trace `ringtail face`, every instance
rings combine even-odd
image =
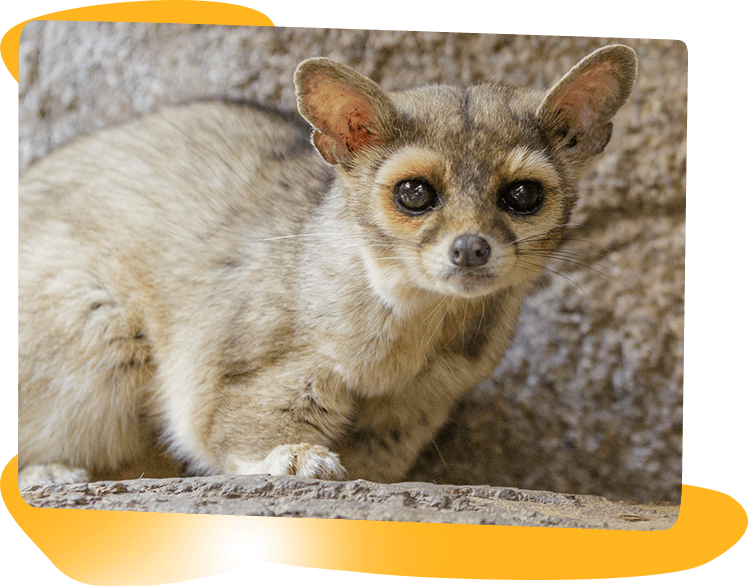
[[[602,151],[611,136],[611,118],[628,97],[636,74],[636,57],[630,47],[609,45],[584,59],[548,92],[519,89],[494,83],[470,87],[436,86],[386,94],[374,82],[327,58],[309,59],[298,67],[295,78],[300,113],[314,126],[313,142],[326,162],[337,166],[347,199],[347,211],[360,227],[370,278],[380,295],[395,305],[423,293],[456,298],[475,298],[534,281],[546,255],[559,245],[576,199],[576,184],[589,159]]]

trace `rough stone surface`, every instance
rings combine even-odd
[[[646,505],[611,502],[606,498],[483,486],[458,486],[411,482],[386,485],[360,480],[347,482],[312,480],[289,476],[219,476],[211,477],[154,480],[150,479],[24,488],[21,494],[27,503],[40,507],[260,516],[344,519],[549,527],[651,530],[668,529],[676,521],[679,507],[672,505]]]
[[[111,23],[33,22],[24,28],[20,46],[20,168],[79,136],[170,104],[213,95],[249,99],[288,110],[295,108],[292,74],[299,60],[320,54],[341,60],[390,89],[436,82],[464,84],[493,79],[520,85],[549,86],[587,53],[610,42],[626,42],[638,52],[641,70],[630,101],[615,118],[613,138],[581,186],[581,200],[573,220],[579,227],[526,304],[514,342],[492,378],[481,384],[458,405],[448,425],[412,470],[408,480],[500,486],[600,495],[619,500],[676,502],[680,499],[682,426],[687,54],[684,43],[670,41],[312,29],[288,29]]]

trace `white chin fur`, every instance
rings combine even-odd
[[[416,268],[388,265],[380,265],[375,259],[364,257],[371,286],[383,303],[399,312],[406,312],[430,305],[440,298],[447,297],[458,299],[473,299],[489,295],[500,289],[502,285],[501,280],[495,276],[479,275],[456,271],[451,267],[436,275],[427,273]]]
[[[445,293],[454,297],[472,299],[485,296],[495,292],[500,288],[497,284],[495,280],[482,279],[481,282],[469,281],[471,282],[461,282],[460,280],[452,279],[444,283]]]

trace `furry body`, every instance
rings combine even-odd
[[[610,119],[629,94],[636,66],[631,49],[616,47],[596,53],[547,93],[486,84],[465,89],[443,86],[386,94],[371,81],[330,60],[309,60],[300,66],[295,78],[300,111],[314,128],[312,145],[304,122],[248,105],[207,102],[166,110],[74,143],[34,165],[21,179],[19,282],[19,466],[21,483],[83,480],[139,462],[159,437],[175,457],[201,473],[290,473],[316,477],[398,481],[444,421],[456,399],[495,368],[509,343],[526,293],[540,273],[544,257],[559,245],[576,198],[576,184],[590,157],[603,149],[610,135]]]

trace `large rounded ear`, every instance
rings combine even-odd
[[[383,144],[389,135],[389,129],[396,115],[395,106],[377,84],[346,66],[326,58],[314,58],[303,61],[297,68],[294,77],[299,112],[314,128],[313,141],[321,156],[330,164],[340,164],[347,168],[359,152],[370,147]]]
[[[556,148],[568,148],[584,156],[592,156],[601,152],[609,141],[612,130],[611,119],[629,97],[637,72],[637,59],[634,50],[624,45],[611,45],[599,49],[582,60],[551,88],[538,109],[537,114],[552,136]]]

